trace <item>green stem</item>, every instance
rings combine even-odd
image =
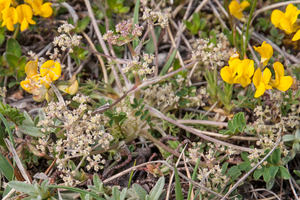
[[[259,107],[260,106],[262,105],[261,101],[261,97],[258,97],[257,99]]]
[[[13,35],[13,37],[15,40],[19,32],[20,28],[20,24],[18,23]]]
[[[244,52],[246,52],[247,47],[247,43],[249,35],[250,22],[251,22],[252,17],[257,1],[258,0],[254,0],[252,3],[252,5],[248,20],[246,34],[245,42],[244,47]]]
[[[246,49],[243,48],[244,44],[243,35],[244,37],[244,31],[246,23],[245,22],[242,28],[241,43],[241,49],[242,49],[240,58],[243,59],[244,59],[244,55],[246,54]],[[245,47],[247,43],[247,40],[245,40]]]
[[[198,172],[198,168],[201,158],[200,160],[200,156],[198,159],[195,167],[194,170],[192,177],[192,180],[195,180],[196,176]],[[193,185],[191,182],[189,189],[187,200],[190,200],[193,186]]]

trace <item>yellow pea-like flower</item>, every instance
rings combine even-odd
[[[284,69],[283,65],[279,62],[275,62],[273,65],[273,66],[275,73],[275,80],[272,80],[271,82],[271,86],[281,91],[285,91],[289,89],[293,83],[293,80],[291,76],[284,76]]]
[[[300,14],[300,10],[298,10],[296,6],[294,6],[291,4],[289,4],[286,8],[286,9],[285,13],[277,9],[272,12],[271,17],[271,21],[274,25],[275,27],[285,31],[286,34],[290,34],[295,32],[297,33],[293,36],[292,41],[296,41],[300,39],[300,31],[299,27],[296,22],[299,14]]]
[[[236,70],[238,75],[237,76],[234,80],[234,83],[238,83],[242,85],[242,87],[246,87],[247,85],[251,84],[251,79],[249,79],[253,76],[254,72],[254,61],[249,59],[245,59],[238,65]]]
[[[26,4],[23,4],[19,5],[16,9],[18,13],[18,21],[21,25],[21,29],[19,30],[23,31],[28,28],[29,28],[29,24],[36,24],[36,22],[32,20],[33,15],[31,7]]]
[[[237,76],[237,69],[238,65],[242,62],[240,59],[231,59],[229,62],[229,66],[226,66],[221,69],[220,74],[223,80],[228,83],[231,84],[233,84],[235,79]]]
[[[253,78],[253,82],[256,88],[256,92],[254,96],[256,98],[257,98],[264,94],[264,92],[268,89],[272,89],[272,88],[269,84],[270,80],[272,75],[269,69],[267,67],[264,71],[262,75],[262,73],[259,67],[255,72]]]
[[[5,9],[2,12],[3,21],[2,23],[2,27],[5,26],[6,26],[9,31],[14,31],[14,26],[12,26],[18,22],[18,14],[15,8],[11,7],[9,7]]]
[[[61,66],[59,62],[51,60],[48,60],[42,65],[40,69],[40,73],[42,77],[46,77],[46,76],[53,81],[57,80],[60,77],[61,73]]]
[[[2,11],[9,7],[11,3],[11,0],[0,0],[0,21],[4,20],[3,19],[2,15]]]
[[[235,0],[231,1],[231,2],[229,6],[229,10],[232,15],[237,18],[240,19],[243,17],[243,13],[242,13],[246,7],[250,6],[249,2],[248,1],[244,1],[240,4]]]
[[[34,12],[34,15],[39,15],[45,18],[50,17],[52,15],[53,11],[52,6],[51,8],[52,3],[46,2],[47,3],[43,3],[43,0],[25,0],[25,2],[29,4],[32,8]]]
[[[260,47],[257,47],[253,46],[255,50],[256,51],[260,54],[261,58],[261,62],[262,62],[264,66],[266,66],[268,62],[273,55],[273,49],[271,45],[266,43],[266,41],[264,41]]]

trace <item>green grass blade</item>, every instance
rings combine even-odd
[[[134,171],[132,171],[130,175],[130,176],[127,189],[129,189],[131,184],[132,179]],[[135,161],[133,166],[137,165],[136,164],[136,159]]]
[[[137,0],[135,5],[134,12],[133,24],[138,24],[139,9],[140,1],[141,0]],[[138,45],[138,41],[136,40],[134,40],[133,43],[133,48],[135,49]]]
[[[12,181],[13,180],[14,172],[13,168],[7,160],[5,156],[3,156],[0,152],[0,170],[9,181]]]
[[[175,178],[175,192],[176,200],[184,200],[184,197],[183,197],[181,185],[179,177],[177,170],[176,166],[175,168],[174,166]]]
[[[200,157],[199,157],[195,166],[192,177],[192,180],[195,180],[198,170],[198,168],[200,161]],[[189,189],[188,196],[187,200],[190,200],[191,196],[192,188],[193,188],[193,184],[191,182]]]
[[[160,74],[160,76],[162,76],[166,74],[171,66],[175,58],[176,52],[177,54],[177,49],[174,49],[170,57],[162,70]]]
[[[5,118],[2,114],[3,113],[0,113],[0,117],[4,124],[8,132],[10,139],[11,142],[14,148],[15,148],[15,145],[12,133],[8,124]]]

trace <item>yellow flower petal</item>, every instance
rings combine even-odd
[[[52,15],[53,11],[52,6],[51,8],[52,3],[45,3],[40,7],[41,13],[40,15],[45,18],[50,17]]]
[[[270,81],[272,75],[271,71],[267,68],[266,68],[263,73],[262,82],[266,85],[268,85]]]
[[[262,75],[262,73],[259,67],[255,72],[253,78],[253,84],[254,84],[257,89],[261,81]]]
[[[49,74],[49,78],[53,81],[57,80],[60,77],[61,73],[61,67],[59,63],[57,62],[52,61],[54,60],[49,60],[45,62],[41,67],[40,72],[42,77],[44,77],[48,74]]]
[[[279,28],[285,31],[286,34],[290,34],[294,32],[293,24],[290,23],[289,19],[288,19],[284,17],[280,20],[280,23]]]
[[[279,28],[280,23],[280,20],[284,17],[284,13],[281,11],[276,9],[276,10],[273,11],[271,15],[271,21],[277,29],[278,26]]]
[[[266,90],[265,86],[261,81],[260,83],[256,90],[254,97],[257,98],[264,94],[265,90]]]
[[[228,66],[226,66],[222,68],[220,72],[220,74],[223,80],[228,83],[231,84],[235,83],[234,82],[234,77],[232,77],[233,72],[231,68]]]
[[[268,62],[273,55],[273,49],[271,45],[266,43],[266,41],[264,41],[260,47],[255,47],[253,46],[256,52],[257,51],[261,56],[261,62],[262,62],[264,66],[266,66]]]
[[[292,41],[296,41],[300,39],[300,28],[293,37],[292,40]]]
[[[278,74],[278,76],[284,76],[284,69],[283,65],[279,62],[276,62],[273,64],[274,72],[275,70]]]
[[[37,68],[38,68],[37,62],[39,61],[37,60],[35,61],[31,61],[27,62],[26,67],[25,65],[25,70],[26,74],[28,77],[32,77],[38,74]]]
[[[243,10],[247,7],[251,5],[250,4],[248,1],[243,1],[240,5],[240,6]]]
[[[279,85],[275,87],[279,90],[284,92],[285,91],[289,89],[293,83],[293,80],[291,76],[283,76],[279,77]]]

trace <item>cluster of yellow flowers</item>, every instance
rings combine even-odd
[[[8,30],[13,31],[14,29],[14,24],[19,23],[21,24],[21,31],[23,31],[29,27],[29,24],[36,24],[36,22],[32,20],[33,14],[35,15],[39,15],[46,18],[51,16],[53,12],[53,10],[51,6],[53,4],[49,3],[44,3],[43,5],[43,0],[25,0],[25,4],[17,5],[17,2],[12,0],[0,0],[0,21],[2,21],[2,27],[6,26]],[[12,5],[12,7],[9,6]]]
[[[272,75],[271,71],[267,68],[265,68],[263,74],[259,67],[254,73],[255,68],[254,67],[254,61],[249,59],[240,60],[238,52],[230,58],[229,62],[229,66],[222,67],[220,74],[223,80],[228,83],[231,84],[235,83],[240,84],[245,87],[251,83],[251,78],[253,75],[253,83],[256,89],[256,93],[255,93],[254,97],[257,98],[264,94],[267,89],[272,89],[273,87],[281,91],[286,91],[292,86],[293,80],[291,76],[284,76],[284,66],[279,62],[274,62],[273,67],[275,74],[275,79],[271,79]],[[265,42],[259,47],[253,47],[261,56],[261,62],[265,67],[273,54],[273,49],[271,45]]]
[[[34,61],[30,61],[26,64],[25,69],[26,74],[27,76],[25,80],[20,83],[21,87],[26,91],[33,94],[33,96],[34,100],[39,102],[44,100],[45,98],[49,101],[50,100],[52,95],[48,94],[48,90],[52,82],[56,80],[60,77],[61,73],[61,67],[59,62],[51,60],[46,61],[40,68],[40,73],[38,73],[38,60]]]
[[[284,13],[281,11],[277,9],[272,12],[271,17],[271,21],[274,25],[277,29],[277,27],[285,31],[286,34],[291,34],[295,32],[297,33],[293,36],[292,41],[296,41],[300,39],[300,27],[297,22],[298,16],[300,14],[300,10],[298,10],[296,6],[294,6],[291,4],[289,4],[286,8],[286,12]]]

